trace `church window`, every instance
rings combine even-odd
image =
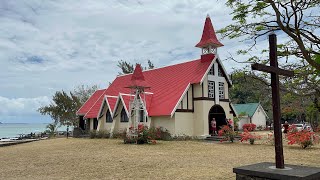
[[[214,75],[214,63],[209,71],[209,75]]]
[[[215,91],[214,89],[216,88],[214,88],[215,84],[215,82],[213,81],[208,81],[208,97],[210,98],[214,98],[215,94],[214,90]]]
[[[141,109],[139,113],[140,113],[139,117],[140,115],[139,119],[140,117],[140,122],[143,122],[144,116],[144,111],[142,110]]]
[[[108,123],[112,123],[113,121],[111,114],[109,110],[107,110],[106,117],[106,122]]]
[[[219,77],[223,77],[223,73],[221,68],[219,66],[218,71],[218,75]]]
[[[120,122],[129,122],[129,120],[125,110],[123,106],[121,113],[121,118]]]
[[[219,82],[219,99],[224,99],[225,98],[224,93],[224,83],[223,82]]]

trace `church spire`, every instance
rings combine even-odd
[[[196,47],[202,48],[202,54],[209,54],[214,53],[216,48],[223,46],[223,44],[218,41],[216,34],[212,25],[211,20],[209,15],[207,15],[205,22],[202,36],[200,41],[197,45],[196,43]]]
[[[146,81],[145,80],[142,70],[142,69],[140,64],[137,64],[131,77],[131,83],[129,87],[133,87],[132,88],[136,87],[145,88],[149,87]]]

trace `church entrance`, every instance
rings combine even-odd
[[[220,130],[222,125],[227,125],[227,123],[225,119],[226,119],[226,115],[224,109],[219,105],[216,105],[212,106],[209,112],[208,117],[209,130],[209,134],[212,134],[212,131],[210,127],[211,127],[211,122],[214,117],[216,121],[217,130]]]

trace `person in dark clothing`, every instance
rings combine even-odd
[[[66,130],[67,132],[67,139],[69,136],[69,125],[68,125]]]
[[[283,125],[284,131],[282,132],[286,134],[288,131],[289,125],[287,121],[285,121],[285,123]]]

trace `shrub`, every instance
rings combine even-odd
[[[97,133],[96,130],[93,130],[89,132],[89,136],[91,139],[96,138]]]
[[[175,136],[171,139],[173,140],[180,141],[186,141],[194,139],[190,136],[186,135],[177,135],[179,136]]]
[[[221,140],[220,141],[220,142],[224,141],[228,141],[233,142],[234,140],[235,135],[236,135],[235,133],[229,126],[225,125],[218,131],[218,135],[220,136],[224,136],[225,137]]]
[[[312,132],[306,130],[298,131],[295,125],[291,125],[288,130],[287,138],[288,140],[288,144],[290,145],[297,144],[301,146],[304,149],[313,145],[317,143],[319,143],[319,136],[318,136],[313,132]]]
[[[100,130],[96,132],[96,138],[109,138],[110,137],[110,133],[108,131],[104,130]]]
[[[149,133],[149,128],[146,126],[142,124],[139,124],[137,128],[138,129],[135,129],[132,127],[129,128],[129,132],[131,133],[127,134],[127,132],[123,137],[125,145],[126,144],[130,144],[134,143],[141,144],[145,144],[149,143],[156,144],[154,131],[151,131],[154,133]],[[130,134],[134,134],[135,131],[137,134],[135,136]]]
[[[242,130],[254,131],[256,129],[256,125],[252,123],[247,123],[249,124],[244,124],[242,128],[244,129]]]
[[[257,126],[257,128],[260,132],[261,131],[264,129],[262,125],[258,125],[260,126]]]
[[[121,131],[115,132],[112,134],[112,138],[115,139],[124,139],[126,135],[126,130]]]
[[[152,139],[159,140],[166,140],[164,141],[172,140],[172,137],[170,132],[166,129],[162,127],[156,127],[158,128],[152,127],[150,127],[149,130],[149,135]]]
[[[249,139],[250,144],[253,145],[256,138],[257,139],[261,139],[261,136],[260,136],[250,133],[246,128],[244,132],[240,134],[241,138],[240,141],[242,142],[244,141],[248,141]]]

